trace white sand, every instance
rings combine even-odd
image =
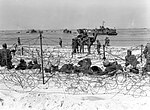
[[[97,93],[91,90],[96,90],[93,85],[97,83],[93,81],[99,81],[99,79],[92,76],[81,76],[80,78],[75,75],[70,76],[59,74],[57,74],[52,78],[44,85],[42,83],[42,78],[41,74],[37,74],[39,70],[32,70],[34,71],[29,70],[21,71],[16,72],[15,70],[8,71],[1,67],[0,78],[0,110],[149,110],[150,105],[149,100],[150,102],[150,89],[149,84],[150,78],[146,76],[144,80],[140,80],[140,76],[132,75],[138,78],[134,80],[138,81],[135,85],[140,85],[136,92],[132,88],[130,92],[130,89],[133,82],[127,81],[123,83],[124,79],[121,74],[118,78],[118,83],[120,83],[123,85],[119,85],[114,89],[111,89],[116,85],[112,86],[114,82],[109,81],[111,88],[107,87],[107,90],[101,86]],[[92,50],[92,54],[87,56],[84,54],[75,54],[72,59],[71,52],[71,48],[66,47],[62,48],[57,47],[55,48],[49,47],[49,48],[45,47],[43,48],[47,49],[44,55],[50,57],[45,59],[45,65],[47,64],[47,60],[49,59],[52,64],[58,64],[60,59],[60,66],[65,63],[69,63],[71,62],[75,64],[80,60],[84,58],[88,57],[92,59],[92,65],[96,65],[104,69],[102,65],[102,60],[103,56],[98,56],[94,47]],[[126,54],[126,50],[130,48],[122,47],[110,47],[106,50],[114,55],[106,54],[106,57],[112,61],[117,60],[120,64],[124,65],[124,61],[119,58],[124,58]],[[16,80],[11,83],[2,78],[7,77],[6,72],[9,76],[10,73],[17,74],[22,78],[29,78],[28,80],[26,79],[23,81],[28,81],[23,83],[23,88],[18,84],[14,83]],[[13,60],[17,62],[13,64],[18,64],[19,58],[25,58],[28,62],[33,57],[28,53],[24,53],[24,56],[15,56]],[[140,49],[137,49],[132,52],[139,57]],[[40,60],[38,57],[36,50],[34,50],[34,57],[36,57]],[[144,65],[145,60],[142,61],[144,62],[140,64],[139,68]],[[73,81],[76,86],[70,86]],[[77,80],[80,81],[80,85],[76,83]],[[30,78],[28,76],[32,76]],[[45,80],[47,79],[49,78],[45,78]],[[30,82],[30,84],[28,83],[26,82]],[[28,48],[25,49],[28,50]]]

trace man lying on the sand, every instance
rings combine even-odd
[[[24,59],[20,59],[20,62],[15,69],[18,70],[32,69],[41,69],[41,65],[39,63],[38,65],[37,59],[33,59],[33,64],[31,60],[28,64],[27,66],[25,59],[24,61]]]
[[[20,62],[15,69],[18,70],[25,70],[27,67],[26,61],[24,59],[20,59]]]
[[[79,73],[87,74],[92,75],[109,75],[113,76],[115,73],[122,72],[123,70],[122,66],[116,62],[109,62],[108,60],[103,62],[104,66],[105,67],[106,67],[104,71],[102,71],[102,69],[100,67],[96,66],[92,66],[91,67],[92,63],[90,58],[86,58],[84,59],[79,61],[78,64],[80,66],[75,66],[72,64],[65,64],[61,67],[59,71],[64,73],[68,73],[70,74],[74,73],[78,75],[79,75]]]
[[[123,72],[123,67],[121,65],[116,62],[110,62],[107,60],[106,59],[103,63],[103,65],[105,68],[104,72],[103,73],[104,75],[108,75],[112,76],[119,72]]]
[[[84,59],[79,61],[78,64],[80,66],[75,66],[72,64],[65,64],[58,70],[63,73],[67,73],[71,74],[72,73],[76,73],[77,74],[82,72],[84,74],[89,74],[93,73],[90,71],[90,67],[92,63],[91,64],[91,59],[90,58],[86,58]]]

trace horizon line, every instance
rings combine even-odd
[[[82,27],[84,28],[75,28],[77,29],[73,28],[67,28],[53,29],[36,29],[32,28],[26,29],[0,29],[0,31],[13,31],[26,30],[34,30],[32,29],[37,30],[62,30],[67,29],[71,30],[82,29],[96,29],[94,28],[86,28]],[[142,27],[134,28],[130,27],[132,28],[114,28],[116,29],[150,29],[150,27]],[[113,28],[109,28],[112,29],[113,29]]]

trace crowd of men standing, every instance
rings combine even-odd
[[[76,37],[72,39],[72,51],[73,55],[75,53],[84,53],[84,46],[87,45],[88,54],[90,54],[91,50],[91,43],[89,38],[88,40],[88,36],[87,32],[83,32],[81,33]],[[102,44],[101,44],[100,40],[97,40],[96,47],[98,55],[99,54],[102,54],[100,52]],[[110,46],[110,39],[107,37],[106,36],[104,46]],[[94,34],[93,35],[94,37]]]

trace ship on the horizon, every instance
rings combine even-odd
[[[100,26],[100,27],[101,28],[92,30],[94,31],[99,35],[117,35],[118,33],[117,34],[116,29],[105,28],[104,26]]]
[[[114,29],[110,28],[105,28],[104,25],[105,22],[103,21],[102,27],[101,25],[99,29],[95,28],[97,29],[93,29],[93,31],[97,32],[98,35],[117,35],[118,34],[115,28]]]

